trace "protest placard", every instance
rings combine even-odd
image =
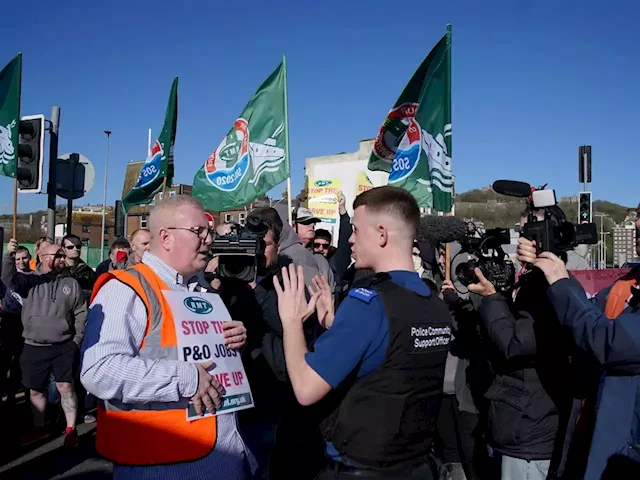
[[[314,217],[318,218],[325,223],[336,223],[339,216],[338,194],[340,191],[340,179],[321,179],[308,177],[307,182],[307,206],[311,211]]]
[[[210,293],[165,291],[163,293],[173,313],[176,331],[179,360],[194,363],[214,362],[214,366],[208,370],[226,390],[222,400],[222,405],[214,414],[223,414],[253,407],[253,398],[239,351],[229,349],[224,343],[223,330],[223,323],[231,320],[229,313],[219,295]],[[205,418],[212,415],[207,412],[204,416],[199,416],[190,401],[186,414],[189,421]]]
[[[365,171],[359,171],[356,182],[356,188],[355,195],[356,197],[362,193],[371,189],[374,188],[372,182],[368,177]]]

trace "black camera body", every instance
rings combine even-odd
[[[268,230],[265,224],[258,219],[250,217],[244,227],[236,223],[229,234],[216,237],[210,247],[209,253],[211,257],[218,256],[218,276],[222,279],[234,279],[248,283],[255,281],[259,272],[265,268],[266,260],[264,254],[264,237]]]
[[[572,250],[581,244],[597,244],[597,231],[595,223],[588,223],[575,225],[567,221],[554,225],[551,212],[544,210],[545,219],[540,220],[535,217],[528,221],[522,230],[522,235],[529,240],[534,241],[539,251],[548,251],[558,255]]]
[[[460,241],[462,249],[458,255],[464,254],[468,255],[468,260],[457,264],[454,271],[455,278],[466,287],[470,284],[479,282],[473,270],[478,267],[485,277],[493,284],[497,291],[505,292],[511,289],[515,284],[515,267],[513,263],[505,254],[502,245],[510,244],[510,234],[508,229],[502,228],[489,229],[480,235],[473,224],[468,223],[468,235]]]
[[[595,223],[583,223],[576,225],[567,221],[563,211],[558,207],[554,189],[545,189],[546,185],[538,188],[532,188],[528,183],[508,180],[499,180],[493,183],[493,190],[497,193],[505,195],[526,198],[529,212],[527,223],[522,229],[523,237],[535,242],[539,252],[547,251],[558,255],[572,250],[581,244],[598,244],[598,237]],[[543,211],[543,219],[538,218],[536,211]]]

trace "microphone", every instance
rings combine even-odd
[[[498,180],[493,183],[492,187],[494,192],[499,194],[521,198],[528,198],[532,193],[531,186],[527,183],[518,181],[506,180]]]
[[[463,240],[466,236],[467,228],[466,223],[462,220],[454,216],[445,216],[428,215],[421,217],[416,239],[420,242],[427,242],[433,245],[450,243]]]

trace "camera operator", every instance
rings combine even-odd
[[[272,279],[278,294],[278,305],[284,331],[286,365],[298,403],[311,406],[326,397],[334,402],[332,412],[321,425],[330,463],[316,479],[368,478],[373,479],[435,479],[430,450],[441,399],[444,370],[450,335],[450,317],[445,305],[413,271],[412,248],[421,213],[415,200],[406,190],[387,186],[372,189],[359,195],[354,202],[354,230],[350,240],[358,268],[372,268],[377,274],[362,281],[361,288],[353,288],[333,319],[330,289],[325,281],[316,280],[316,290],[309,302],[306,297],[303,267],[282,268],[282,279]],[[321,336],[311,353],[305,343],[303,328],[317,306],[319,320],[330,329]]]
[[[549,284],[540,270],[531,271],[511,299],[506,294],[498,293],[493,285],[477,267],[474,272],[479,282],[468,285],[469,290],[483,297],[478,310],[482,320],[484,333],[499,355],[491,356],[495,379],[485,395],[490,402],[489,413],[490,446],[502,455],[502,480],[508,480],[556,478],[561,448],[555,443],[562,440],[572,402],[574,374],[570,361],[571,341],[561,329],[554,310],[546,295]],[[553,206],[552,215],[557,225],[564,221],[564,215],[559,208]],[[544,211],[533,211],[538,220],[544,219]],[[530,211],[525,211],[520,225],[525,225]]]
[[[273,274],[279,274],[280,268],[292,262],[291,258],[279,254],[285,226],[277,211],[272,208],[258,208],[250,212],[247,218],[247,225],[255,225],[257,230],[261,231],[263,257],[254,282],[243,282],[236,279],[220,278],[220,293],[234,318],[242,318],[247,328],[247,345],[243,353],[243,362],[251,385],[256,407],[239,413],[243,437],[260,464],[258,478],[313,478],[323,464],[322,441],[310,409],[300,407],[295,400],[287,373],[284,353],[282,325],[278,310],[277,297],[272,280]],[[311,348],[315,339],[322,329],[318,328],[317,322],[310,321],[304,326],[307,345]],[[313,255],[310,251],[303,249],[307,256]],[[287,225],[290,232],[295,235],[291,227]],[[316,274],[320,272],[308,268]]]
[[[640,266],[636,268],[589,301],[579,283],[571,279],[562,260],[552,253],[544,251],[538,255],[535,244],[521,237],[517,251],[520,261],[532,264],[543,273],[549,284],[548,296],[558,316],[560,324],[569,330],[578,346],[593,357],[600,365],[603,377],[599,387],[595,425],[584,480],[593,480],[604,478],[639,478],[640,469],[640,390]]]

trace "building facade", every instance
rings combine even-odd
[[[100,247],[102,239],[102,205],[94,206],[79,206],[74,208],[72,212],[72,223],[71,233],[77,236],[81,239],[83,246],[96,247]],[[109,246],[114,239],[114,207],[107,207],[104,233],[104,246]],[[66,212],[61,215],[56,215],[55,240],[58,244],[67,233],[66,220]]]
[[[613,234],[613,261],[615,265],[621,266],[628,262],[636,262],[640,261],[636,247],[637,237],[637,230],[634,224],[629,223],[625,225],[612,228]]]

